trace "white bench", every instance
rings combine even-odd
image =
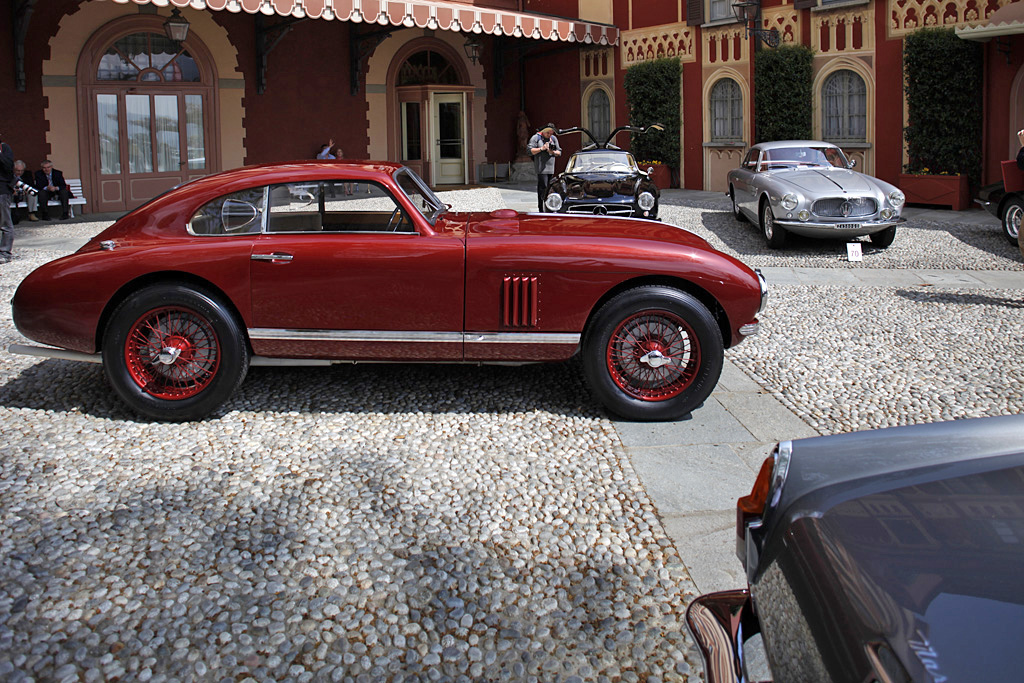
[[[70,193],[72,195],[69,199],[69,216],[74,219],[74,205],[85,205],[87,202],[83,195],[82,184],[81,180],[77,178],[65,180]],[[61,207],[59,196],[54,195],[48,201],[47,206]]]
[[[74,205],[85,205],[87,202],[83,195],[82,185],[82,181],[76,177],[72,179],[65,179],[71,196],[69,200],[69,216],[74,219]],[[47,206],[60,206],[60,202],[59,197],[51,197]]]

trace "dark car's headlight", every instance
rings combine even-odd
[[[545,206],[551,211],[556,212],[560,210],[563,204],[563,199],[561,195],[556,192],[549,195],[545,202]]]
[[[637,199],[639,205],[642,210],[647,211],[652,210],[656,202],[652,193],[646,192],[641,192]]]

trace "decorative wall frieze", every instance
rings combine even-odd
[[[1014,0],[887,0],[889,16],[888,28],[889,38],[898,38],[920,28],[929,27],[941,27],[959,28],[976,25],[985,21],[998,9],[1010,3]]]
[[[785,5],[778,7],[762,9],[762,28],[766,30],[776,29],[779,33],[780,44],[797,44],[800,40],[800,21],[801,13],[794,9],[792,5]]]
[[[695,28],[683,23],[676,23],[636,30],[621,31],[620,41],[621,67],[626,68],[638,63],[655,59],[670,57],[679,58],[683,63],[695,61],[694,42]]]
[[[742,24],[734,23],[721,26],[705,28],[702,31],[703,61],[704,66],[717,66],[740,63],[749,61],[752,42],[747,38],[745,28]]]
[[[811,45],[816,52],[826,55],[847,54],[853,52],[873,51],[875,46],[874,11],[873,5],[862,5],[827,11],[813,12],[811,30]]]

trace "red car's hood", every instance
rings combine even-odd
[[[489,213],[475,213],[468,216],[468,233],[470,237],[477,235],[537,235],[638,239],[661,241],[702,249],[713,249],[704,239],[679,227],[640,219],[585,216],[531,214],[517,213],[510,210],[502,210]]]

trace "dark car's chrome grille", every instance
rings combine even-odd
[[[587,214],[621,216],[631,216],[635,213],[632,205],[628,204],[594,203],[584,203],[582,204],[572,204],[567,207],[566,213],[577,214]]]
[[[877,210],[877,202],[872,198],[853,198],[838,197],[821,199],[813,203],[811,209],[812,213],[818,216],[840,218],[867,216],[874,214]]]

